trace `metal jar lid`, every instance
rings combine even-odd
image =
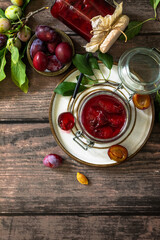
[[[159,88],[160,90],[160,52],[157,51],[159,50],[148,48],[144,48],[140,47],[138,48],[134,48],[130,50],[125,52],[120,58],[118,64],[118,73],[121,80],[124,86],[125,86],[132,91],[136,93],[143,94],[150,94],[156,92]]]

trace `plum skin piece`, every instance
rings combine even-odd
[[[134,94],[133,98],[132,99],[135,106],[136,107],[141,110],[143,110],[147,109],[150,105],[151,99],[150,101],[150,96],[148,95]]]
[[[113,145],[109,148],[108,152],[108,156],[109,156],[111,160],[114,160],[118,162],[121,162],[127,159],[128,155],[128,152],[126,148],[120,145]]]

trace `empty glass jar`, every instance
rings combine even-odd
[[[155,92],[160,89],[160,54],[158,50],[153,48],[144,48],[140,47],[138,48],[134,48],[125,52],[120,58],[118,64],[118,73],[121,80],[124,85],[135,93],[144,94],[151,94]]]

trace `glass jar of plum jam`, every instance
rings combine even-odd
[[[117,139],[125,133],[128,127],[130,119],[130,110],[129,106],[128,101],[123,98],[120,94],[106,90],[105,91],[99,90],[89,94],[84,99],[80,104],[78,112],[78,121],[84,135],[94,142],[104,143],[113,141]]]
[[[106,16],[107,14],[112,15],[115,9],[115,8],[108,3],[104,0],[55,0],[53,5],[51,8],[51,13],[53,16],[61,21],[88,41],[89,41],[92,36],[90,33],[92,29],[90,20],[97,15]]]

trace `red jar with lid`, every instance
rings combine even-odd
[[[104,0],[55,0],[53,5],[51,8],[51,13],[53,16],[61,21],[88,41],[90,41],[91,37],[92,37],[91,33],[90,33],[92,29],[91,22],[90,20],[97,15],[106,16],[107,14],[112,15],[115,9],[115,8],[108,3]]]

